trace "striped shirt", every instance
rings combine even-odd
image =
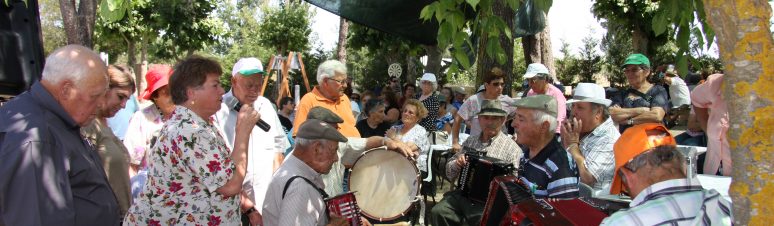
[[[305,163],[293,155],[289,155],[274,175],[267,191],[263,205],[263,221],[264,225],[326,225],[328,221],[328,217],[325,210],[325,205],[323,197],[317,189],[303,180],[295,180],[290,183],[283,199],[283,192],[286,182],[292,177],[298,175],[310,180],[316,186],[320,188],[324,188],[324,184],[320,174]]]
[[[579,193],[578,185],[579,181],[577,168],[575,162],[559,143],[555,136],[534,158],[529,158],[528,154],[521,159],[521,168],[519,171],[519,179],[532,191],[535,198],[573,198],[578,197]],[[524,152],[529,154],[529,149]]]
[[[604,220],[601,225],[732,225],[731,204],[715,190],[704,190],[697,179],[673,179],[654,184],[645,189],[632,200],[630,209],[619,211]]]
[[[582,138],[579,145],[581,152],[585,159],[585,166],[589,172],[595,178],[596,183],[591,185],[596,192],[600,192],[605,194],[609,193],[609,186],[612,182],[615,166],[615,162],[613,150],[613,146],[620,136],[618,129],[615,126],[611,118],[609,118],[598,126],[589,134]]]
[[[455,180],[459,175],[462,168],[456,164],[456,159],[468,150],[472,149],[480,152],[484,152],[486,157],[491,157],[508,162],[511,162],[515,168],[519,168],[519,159],[521,159],[523,155],[521,148],[507,135],[501,132],[498,135],[491,139],[487,144],[480,141],[480,134],[469,137],[462,145],[464,147],[463,150],[454,155],[447,163],[446,172],[447,177],[451,180]]]

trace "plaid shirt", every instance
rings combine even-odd
[[[559,143],[557,138],[553,138],[537,155],[532,158],[525,154],[521,161],[521,168],[519,172],[519,179],[532,191],[535,198],[573,198],[578,197],[579,193],[578,182],[579,184],[579,176],[575,162]],[[528,149],[525,153],[529,153]]]
[[[595,190],[605,194],[609,193],[609,188],[614,174],[615,162],[613,150],[613,146],[620,136],[618,129],[615,126],[611,118],[609,118],[598,126],[589,134],[582,138],[579,146],[582,154],[585,158],[584,162],[587,169],[596,179],[596,183],[591,185]]]
[[[645,189],[632,200],[630,209],[618,211],[603,221],[601,225],[731,225],[733,220],[730,202],[724,198],[715,190],[704,190],[697,179],[673,179],[654,184]]]
[[[480,141],[480,134],[471,136],[462,144],[463,150],[457,153],[447,162],[446,173],[447,177],[451,180],[455,180],[460,175],[461,167],[456,164],[456,159],[470,149],[485,153],[485,156],[494,158],[513,163],[514,167],[518,169],[519,167],[519,159],[521,159],[523,155],[521,148],[507,135],[501,132],[498,135],[491,139],[489,143],[487,144]]]

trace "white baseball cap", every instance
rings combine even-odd
[[[601,104],[605,106],[609,106],[613,102],[606,98],[604,88],[596,84],[592,83],[578,83],[577,87],[573,90],[573,99],[567,100],[567,104],[569,105],[576,102],[587,102]]]
[[[232,70],[232,76],[234,76],[238,73],[244,76],[247,76],[255,74],[260,74],[264,73],[263,68],[261,61],[256,58],[251,57],[249,58],[242,58],[237,61]]]
[[[527,69],[523,77],[524,79],[528,79],[534,77],[538,74],[550,74],[548,68],[544,65],[540,63],[531,63],[533,64],[529,64]]]
[[[424,73],[420,81],[429,81],[435,83],[437,83],[436,76],[432,73]]]

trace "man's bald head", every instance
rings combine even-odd
[[[106,64],[101,60],[98,54],[87,48],[79,45],[68,45],[55,50],[46,59],[45,66],[42,73],[42,80],[53,84],[57,84],[65,80],[68,80],[78,84],[85,79],[96,79],[103,76],[106,81],[107,68]]]
[[[56,100],[72,118],[76,124],[83,126],[96,117],[96,111],[102,104],[102,99],[108,87],[107,72],[107,68],[105,64],[96,53],[89,49],[78,45],[69,45],[56,50],[47,57],[45,66],[43,70],[41,83],[45,89],[49,91]]]

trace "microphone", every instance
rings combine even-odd
[[[231,98],[224,98],[224,103],[230,108],[238,112],[239,112],[242,106],[242,104],[235,98],[233,97],[229,97]],[[264,131],[268,132],[268,130],[272,127],[267,123],[259,118],[257,122],[256,121],[256,125]]]

